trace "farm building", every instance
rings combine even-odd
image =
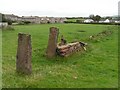
[[[107,19],[103,22],[106,23],[110,23],[110,21],[111,20]]]
[[[91,19],[88,19],[84,20],[84,23],[88,23],[95,22]]]

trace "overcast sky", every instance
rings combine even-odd
[[[103,16],[108,16],[117,15],[118,13],[118,1],[120,1],[120,0],[0,0],[0,12],[6,14],[13,14],[21,16],[31,16],[29,15],[36,16],[34,15],[41,16],[46,16],[63,17],[70,16],[68,17],[76,16],[80,17],[81,16],[89,16],[91,14],[98,15],[96,14]]]

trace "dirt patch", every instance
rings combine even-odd
[[[81,30],[77,30],[77,32],[85,32],[87,31]]]

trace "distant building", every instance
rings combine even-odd
[[[17,21],[19,17],[13,14],[5,14],[5,18],[8,19],[12,20],[13,21]]]
[[[107,20],[100,20],[99,23],[120,23],[120,20],[114,19],[108,20],[110,19],[105,19]]]
[[[49,22],[49,18],[47,17],[40,17],[40,23],[44,24]]]
[[[90,23],[95,22],[91,19],[88,19],[84,20],[84,23]]]
[[[59,21],[59,23],[63,23],[68,20],[65,18],[60,18]]]
[[[54,17],[45,17],[31,16],[24,16],[20,17],[13,14],[5,14],[5,18],[7,19],[11,19],[10,20],[19,22],[24,21],[28,21],[32,23],[42,24],[42,23],[46,24],[44,23],[64,23],[64,21],[68,20],[66,18]]]
[[[107,19],[103,22],[106,23],[110,23],[110,21],[111,20]]]
[[[99,23],[104,23],[104,20],[100,20]]]
[[[116,20],[115,23],[120,23],[120,21]]]
[[[49,17],[49,22],[47,23],[56,23],[55,18],[53,17]]]
[[[24,21],[28,21],[32,23],[36,23],[36,17],[30,16],[22,16],[22,19],[20,20]]]
[[[120,16],[118,14],[116,17],[115,15],[112,19],[112,21],[116,23],[120,23]]]

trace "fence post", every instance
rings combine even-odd
[[[47,52],[46,53],[47,57],[54,57],[56,54],[57,43],[59,31],[59,29],[55,27],[51,27],[50,30],[48,43]]]
[[[31,62],[32,52],[31,39],[31,35],[19,33],[18,36],[18,45],[16,59],[17,59],[16,62],[16,68],[17,72],[25,74],[30,74],[32,71],[32,67]]]

